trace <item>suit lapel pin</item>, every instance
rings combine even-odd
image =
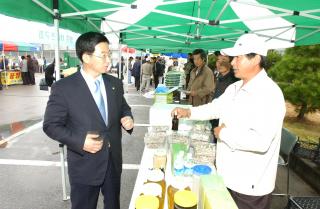
[[[115,90],[115,87],[112,87],[112,90]]]

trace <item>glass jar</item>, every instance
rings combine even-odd
[[[159,209],[163,209],[165,193],[166,189],[166,183],[164,177],[164,173],[159,169],[152,169],[154,170],[149,170],[147,173],[147,182],[145,183],[156,183],[160,185],[161,187],[161,196],[159,200],[159,205],[160,203]]]
[[[165,148],[160,148],[162,149],[157,149],[155,152],[154,156],[153,157],[153,168],[156,169],[164,169],[165,171],[167,157],[167,153]]]
[[[167,190],[168,204],[168,209],[174,209],[174,196],[177,191],[182,190],[190,190],[190,187],[185,183],[185,179],[182,177],[175,177],[172,179],[172,183],[168,186]]]

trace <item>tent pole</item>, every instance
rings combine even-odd
[[[3,60],[3,66],[5,75],[5,79],[6,85],[5,83],[5,88],[8,89],[8,85],[7,72],[5,59],[4,48],[4,43],[3,46],[2,52]]]
[[[60,64],[59,45],[59,18],[60,20],[59,11],[59,1],[57,0],[53,0],[54,21],[55,33],[55,69],[56,81],[60,80]],[[69,199],[68,195],[67,197],[66,184],[67,184],[65,166],[65,162],[64,149],[65,145],[61,144],[59,145],[60,149],[61,171],[62,188],[63,192],[63,199],[64,201]]]
[[[121,44],[119,39],[119,44],[118,48],[119,50],[118,65],[118,70],[117,68],[118,72],[117,75],[120,80],[121,78],[122,67],[121,56]]]
[[[59,20],[56,16],[54,19],[55,35],[55,65],[55,69],[56,81],[60,80],[60,63],[59,46]],[[54,9],[55,14],[58,15],[59,13],[60,12],[56,9]]]
[[[142,93],[141,89],[142,79],[142,58],[143,54],[141,49],[140,63],[140,75],[139,84],[140,82],[139,88],[140,86],[139,91],[140,95]]]

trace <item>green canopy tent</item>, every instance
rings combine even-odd
[[[320,41],[320,2],[317,0],[308,0],[304,1],[296,0],[287,1],[271,0],[240,0],[236,1],[228,0],[204,0],[200,1],[190,0],[175,1],[160,1],[157,7],[151,10],[149,14],[136,23],[130,25],[124,29],[115,31],[121,33],[121,42],[131,47],[143,49],[151,49],[158,52],[174,51],[185,52],[189,52],[197,48],[201,48],[209,50],[217,50],[232,46],[239,36],[245,33],[255,33],[260,36],[264,37],[270,48],[285,48],[300,45],[305,45],[318,44]],[[105,2],[109,4],[109,1],[99,0],[99,2]],[[113,20],[106,17],[109,22]],[[111,31],[106,34],[116,32]]]
[[[0,13],[19,18],[52,24],[55,20],[59,20],[59,26],[80,33],[93,30],[99,31],[100,29],[107,34],[119,34],[120,42],[134,48],[143,49],[149,49],[159,52],[170,52],[189,51],[199,47],[209,50],[215,50],[232,46],[236,39],[243,33],[255,33],[266,38],[266,41],[272,43],[270,48],[282,48],[300,45],[318,44],[320,40],[320,4],[318,0],[292,0],[288,1],[282,0],[163,0],[148,1],[144,0],[121,0],[117,1],[103,0],[21,0],[18,5],[15,1],[7,0],[2,0],[0,9]],[[133,16],[137,16],[145,10],[144,16],[137,19]],[[58,10],[52,10],[55,4]],[[18,9],[22,4],[24,9]],[[130,13],[127,17],[124,13]],[[116,13],[123,14],[117,16]]]

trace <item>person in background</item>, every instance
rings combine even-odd
[[[21,74],[23,82],[23,85],[29,85],[31,83],[29,79],[29,75],[27,63],[27,60],[25,56],[21,56],[21,60],[20,64]]]
[[[141,90],[140,89],[140,80],[141,74],[140,76],[141,70],[141,57],[137,57],[136,56],[135,61],[133,65],[132,72],[135,79],[135,86],[137,91]]]
[[[53,83],[55,80],[55,58],[52,63],[48,65],[45,69],[45,79],[48,86],[51,87]],[[62,58],[60,58],[60,63],[62,63]]]
[[[121,70],[120,67],[119,61],[116,66],[117,72],[118,79],[119,77],[122,81],[124,78],[123,74],[125,65],[124,59],[121,55]]]
[[[133,118],[131,110],[124,97],[123,83],[120,80],[106,73],[110,63],[110,57],[109,42],[107,38],[100,33],[94,32],[88,32],[79,36],[76,42],[76,54],[83,64],[83,68],[78,72],[56,82],[52,85],[51,94],[48,101],[44,117],[43,128],[44,132],[51,138],[67,146],[67,152],[68,170],[71,189],[71,205],[72,209],[96,209],[99,193],[103,194],[104,209],[120,209],[120,190],[122,167],[122,147],[121,149],[122,128],[131,134],[133,130]]]
[[[146,63],[142,64],[141,69],[142,76],[142,80],[141,84],[140,89],[141,92],[148,91],[149,89],[151,77],[153,73],[153,66],[152,66],[150,58],[147,58],[146,61]]]
[[[47,65],[47,61],[45,57],[43,57],[43,69],[45,69]]]
[[[186,87],[187,89],[190,78],[190,74],[192,70],[192,68],[193,70],[195,66],[194,65],[192,53],[188,53],[188,58],[187,62],[184,66],[184,70],[186,78]]]
[[[214,77],[212,71],[206,64],[206,54],[204,50],[202,49],[197,49],[193,51],[193,56],[195,67],[191,72],[190,79],[187,90],[190,92],[189,95],[189,104],[193,106],[197,106],[201,105],[206,104],[212,101],[212,96],[214,89],[215,84],[214,79]]]
[[[131,78],[132,74],[133,62],[133,57],[130,56],[128,62],[128,72],[127,70],[128,74],[128,84],[131,84],[132,83]]]
[[[159,83],[161,83],[162,85],[163,81],[163,77],[165,69],[165,65],[163,64],[160,56],[158,56],[155,64],[155,70],[154,79],[155,83],[155,87],[156,89]]]
[[[31,57],[30,55],[27,55],[27,62],[28,74],[30,82],[29,85],[35,85],[35,73],[37,69],[37,65],[38,66],[35,62]]]
[[[143,59],[142,60],[142,64],[146,63],[147,61],[148,55],[145,55]]]
[[[229,85],[239,80],[234,76],[234,72],[231,68],[230,58],[229,56],[225,56],[220,54],[217,58],[216,64],[216,68],[218,72],[216,80],[216,84],[215,89],[213,96],[213,100],[221,96]],[[210,121],[210,122],[212,126],[212,131],[213,129],[219,126],[219,119],[214,119]],[[214,143],[216,143],[217,139],[215,136],[213,139]]]
[[[275,185],[283,121],[286,110],[284,97],[282,92],[278,85],[269,77],[264,69],[267,54],[267,50],[264,40],[255,34],[243,34],[236,42],[234,47],[222,50],[222,54],[228,55],[234,57],[231,63],[234,70],[235,76],[241,80],[229,85],[222,95],[208,104],[197,107],[193,107],[189,109],[179,108],[174,109],[171,114],[177,113],[178,118],[187,117],[194,120],[207,120],[215,118],[220,118],[219,126],[214,129],[214,134],[218,138],[216,154],[216,161],[217,173],[223,177],[224,182],[237,205],[239,209],[270,209],[272,195]]]

